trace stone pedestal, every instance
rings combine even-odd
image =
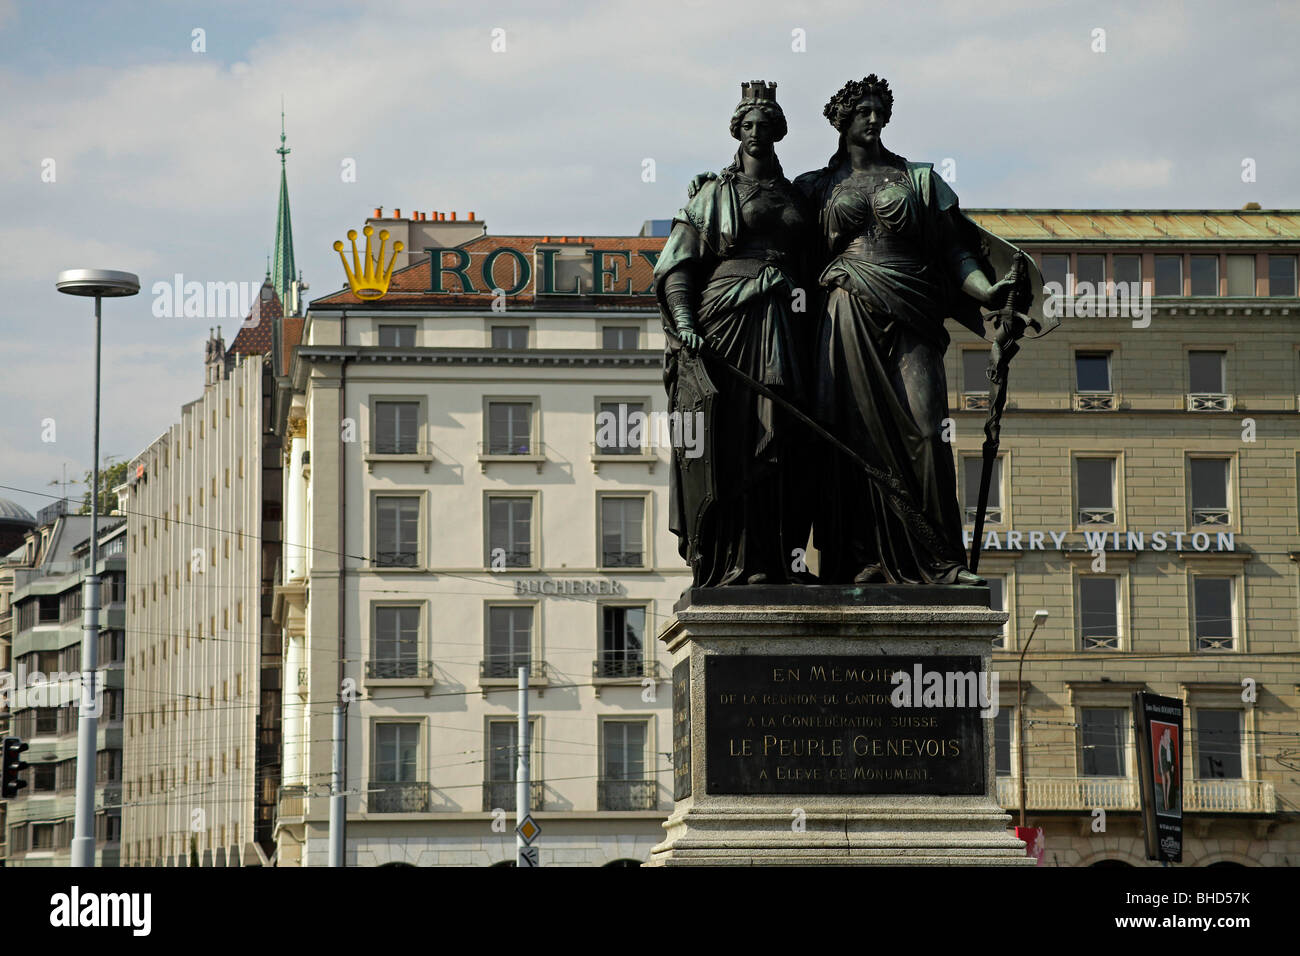
[[[1021,842],[1006,831],[1011,819],[997,804],[991,709],[965,696],[983,683],[985,703],[997,704],[996,684],[989,674],[992,641],[1007,615],[989,609],[986,588],[865,586],[861,587],[735,588],[689,591],[678,604],[676,618],[658,635],[673,657],[675,810],[665,824],[667,839],[653,850],[649,865],[1032,865]]]

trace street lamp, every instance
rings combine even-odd
[[[1024,770],[1024,700],[1025,692],[1023,680],[1023,668],[1025,654],[1039,626],[1048,619],[1048,610],[1040,609],[1034,613],[1033,626],[1019,656],[1019,664],[1017,684],[1018,692],[1017,723],[1019,794],[1019,826],[1023,829],[1026,825],[1025,817],[1026,809],[1026,780]]]
[[[94,807],[98,724],[96,708],[98,673],[99,580],[98,569],[99,459],[101,332],[101,298],[132,296],[139,292],[139,279],[135,274],[111,270],[77,269],[59,272],[56,289],[65,294],[95,298],[94,409],[91,504],[90,572],[85,578],[83,595],[82,692],[79,711],[74,835],[71,845],[71,865],[75,867],[93,867],[95,863]]]

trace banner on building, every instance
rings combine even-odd
[[[1134,696],[1135,732],[1138,756],[1140,792],[1147,858],[1164,862],[1181,862],[1183,829],[1183,709],[1181,700],[1138,691]]]

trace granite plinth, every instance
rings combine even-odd
[[[675,612],[694,606],[757,606],[768,607],[801,606],[837,607],[868,606],[922,607],[974,605],[988,609],[990,601],[990,589],[986,586],[952,585],[906,585],[868,584],[864,585],[742,585],[706,588],[691,587],[684,592],[674,606]]]
[[[961,593],[942,603],[900,605],[887,601],[889,586],[823,590],[873,591],[872,601],[825,602],[814,588],[729,588],[687,592],[687,600],[659,636],[672,656],[674,711],[674,811],[665,824],[666,839],[653,850],[649,865],[1034,865],[1008,828],[1010,817],[997,803],[992,724],[999,684],[990,671],[992,643],[1007,615],[988,609],[986,588],[953,587],[930,590]],[[968,674],[973,689],[983,680],[983,698],[963,699],[961,682],[947,700],[924,702],[920,688],[929,673]],[[706,600],[726,591],[793,592],[804,604]],[[898,702],[899,672],[916,677],[918,696]]]

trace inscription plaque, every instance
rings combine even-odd
[[[705,657],[707,788],[709,794],[897,794],[972,795],[985,793],[987,765],[981,695],[988,704],[990,679],[976,656],[784,656],[712,655]],[[907,678],[896,683],[890,678],[901,671]]]
[[[672,670],[673,732],[673,780],[674,800],[680,800],[690,796],[692,792],[691,767],[690,665],[688,658],[677,663]]]

